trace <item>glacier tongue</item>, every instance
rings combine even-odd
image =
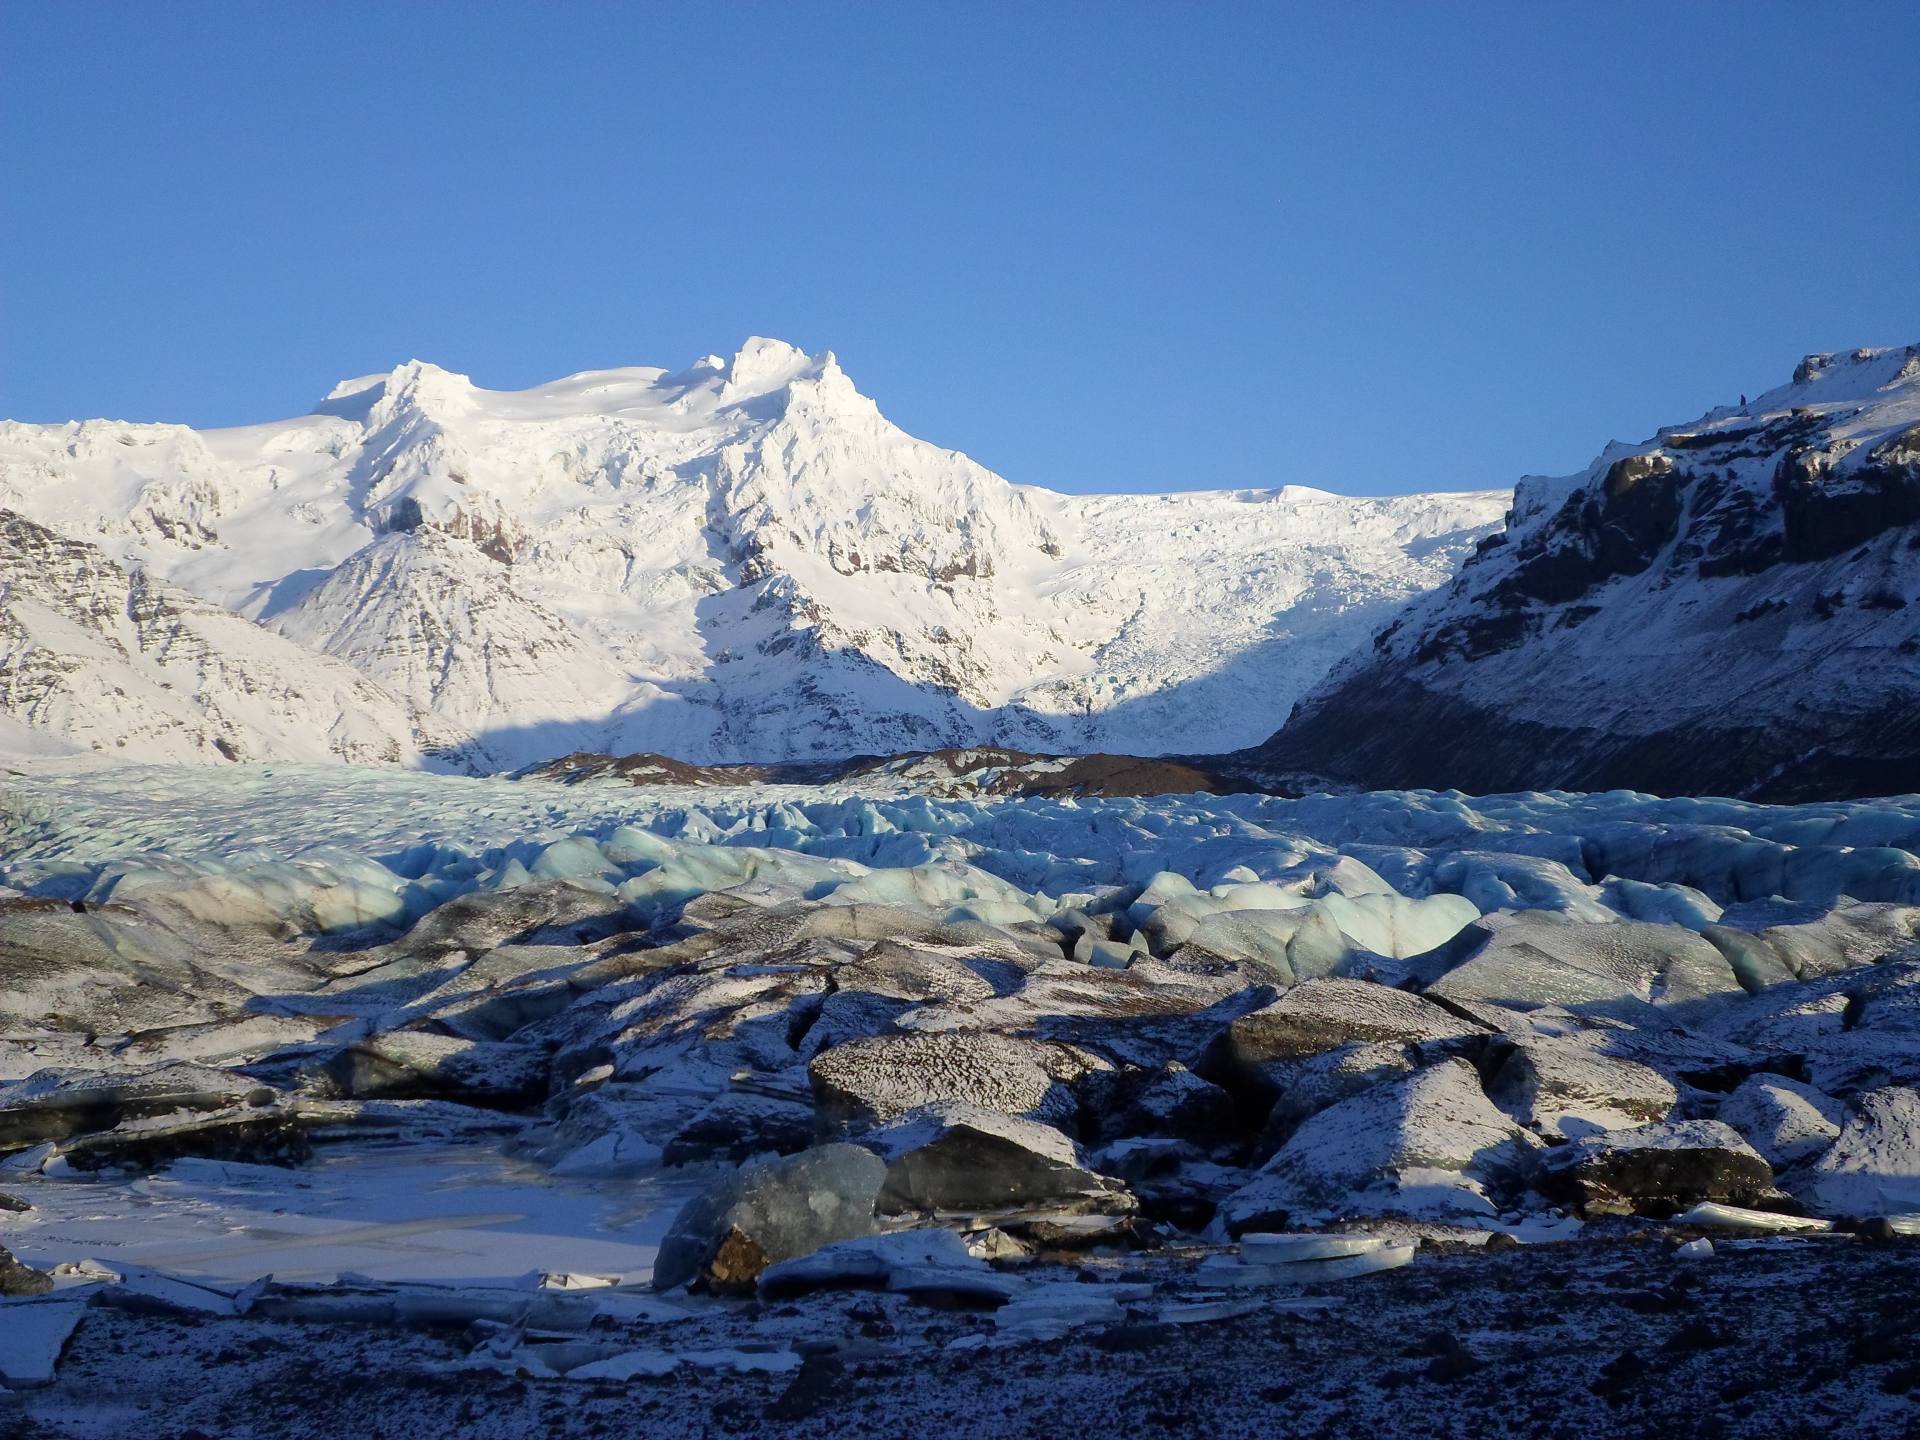
[[[690,761],[773,760],[995,743],[1050,752],[1210,752],[1248,743],[1408,598],[1441,583],[1505,508],[1503,492],[1359,500],[1296,487],[1080,498],[1008,483],[961,454],[915,439],[888,422],[833,358],[756,337],[729,358],[709,356],[676,373],[644,368],[589,371],[521,392],[496,392],[423,361],[338,385],[307,417],[222,431],[95,420],[48,427],[0,422],[0,505],[356,669],[402,707],[404,743],[471,770],[502,769],[574,750],[665,752]],[[343,753],[324,733],[390,726],[391,701],[366,698],[304,707],[308,734],[247,752],[271,759]],[[189,758],[206,747],[155,748],[142,724],[76,730],[10,696],[0,712],[131,758]]]

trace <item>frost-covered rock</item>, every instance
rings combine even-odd
[[[1361,980],[1326,978],[1301,983],[1269,1005],[1231,1021],[1224,1042],[1226,1056],[1239,1071],[1260,1078],[1274,1069],[1348,1045],[1385,1043],[1412,1046],[1457,1045],[1479,1039],[1486,1033],[1474,1024],[1419,996]]]
[[[1462,1000],[1479,1000],[1523,1008],[1545,1005],[1601,1008],[1639,1003],[1671,1004],[1737,991],[1740,984],[1725,956],[1710,941],[1682,926],[1625,921],[1607,924],[1568,924],[1517,916],[1490,930],[1483,948],[1426,987],[1428,994]]]
[[[1494,1072],[1486,1087],[1491,1098],[1543,1135],[1574,1138],[1600,1130],[1624,1129],[1668,1118],[1679,1096],[1674,1084],[1655,1069],[1635,1061],[1605,1054],[1597,1046],[1602,1037],[1587,1034],[1567,1037],[1542,1036],[1516,1044]]]
[[[924,1106],[948,1101],[1048,1121],[1067,1120],[1077,1113],[1079,1103],[1071,1086],[1096,1066],[1092,1058],[1072,1047],[983,1031],[949,1033],[911,1034],[852,1041],[819,1054],[808,1066],[820,1112],[832,1122],[855,1125],[889,1121]]]
[[[1410,1076],[1420,1065],[1419,1051],[1412,1045],[1389,1042],[1353,1042],[1301,1060],[1268,1063],[1261,1073],[1278,1090],[1257,1147],[1261,1156],[1270,1155],[1286,1142],[1306,1119],[1373,1086]]]
[[[1799,1192],[1815,1210],[1826,1215],[1860,1217],[1920,1211],[1920,1091],[1905,1087],[1888,1087],[1860,1097],[1832,1145],[1812,1164]]]
[[[1736,1131],[1778,1170],[1818,1157],[1839,1137],[1846,1107],[1817,1089],[1782,1076],[1759,1073],[1748,1078],[1720,1104],[1716,1117]]]
[[[664,1164],[676,1165],[723,1158],[738,1163],[755,1154],[770,1152],[786,1153],[803,1149],[812,1143],[816,1127],[814,1108],[803,1100],[771,1095],[735,1092],[717,1097],[679,1128],[663,1148]]]
[[[1201,1145],[1217,1142],[1229,1136],[1237,1121],[1234,1101],[1227,1092],[1175,1061],[1153,1070],[1120,1071],[1103,1078],[1108,1082],[1090,1087],[1089,1106],[1097,1112],[1096,1124],[1100,1137],[1110,1139],[1131,1136],[1177,1136]]]
[[[915,1111],[862,1138],[886,1161],[886,1176],[878,1203],[882,1211],[897,1213],[989,1212],[1034,1208],[1105,1214],[1126,1213],[1135,1203],[1121,1183],[1092,1171],[1074,1141],[1052,1127],[1028,1118],[950,1101]]]
[[[548,1057],[535,1047],[507,1042],[474,1041],[420,1031],[395,1031],[354,1041],[309,1071],[310,1080],[320,1093],[347,1098],[372,1099],[442,1098],[483,1105],[514,1106],[544,1099],[548,1085]]]
[[[1387,1216],[1440,1220],[1493,1218],[1523,1184],[1531,1154],[1541,1143],[1486,1099],[1472,1064],[1453,1058],[1397,1082],[1372,1087],[1308,1118],[1248,1185],[1227,1199],[1221,1213],[1231,1233],[1321,1224],[1346,1217]]]
[[[662,1240],[654,1272],[654,1287],[665,1290],[696,1281],[721,1292],[751,1289],[768,1265],[812,1253],[824,1245],[873,1233],[876,1202],[888,1168],[870,1149],[833,1143],[745,1168],[685,1204]]]
[[[1771,1167],[1730,1125],[1714,1120],[1666,1121],[1587,1137],[1548,1153],[1542,1185],[1576,1203],[1588,1214],[1647,1214],[1665,1217],[1703,1200],[1749,1207],[1776,1198]]]

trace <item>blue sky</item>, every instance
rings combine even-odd
[[[893,420],[1021,481],[1080,491],[1306,483],[1356,494],[1478,486],[1581,466],[1603,445],[1780,382],[1804,351],[1920,341],[1920,153],[1912,142],[1920,6],[1775,4],[1306,6],[741,4],[200,5],[8,5],[0,10],[0,415],[43,421],[98,414],[221,425],[299,413],[337,379],[420,356],[505,388],[617,363],[675,366],[759,332],[834,351]]]

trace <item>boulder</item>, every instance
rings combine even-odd
[[[1781,1200],[1770,1164],[1729,1125],[1715,1120],[1664,1121],[1588,1137],[1551,1152],[1542,1173],[1542,1189],[1577,1206],[1588,1215],[1631,1214],[1670,1217],[1703,1200],[1757,1209]]]
[[[1484,1029],[1417,995],[1361,980],[1328,977],[1299,984],[1274,1002],[1231,1021],[1224,1042],[1225,1057],[1239,1074],[1271,1089],[1287,1077],[1287,1065],[1354,1043],[1460,1047],[1484,1036]]]
[[[49,1293],[53,1287],[53,1280],[50,1275],[21,1263],[5,1247],[0,1247],[0,1297],[34,1296]]]
[[[1418,1051],[1411,1045],[1389,1042],[1352,1042],[1300,1061],[1271,1063],[1262,1070],[1267,1081],[1278,1088],[1256,1151],[1261,1157],[1273,1155],[1311,1116],[1376,1085],[1405,1078],[1419,1068]]]
[[[887,1165],[877,1205],[885,1213],[986,1213],[1036,1208],[1077,1213],[1119,1214],[1133,1210],[1135,1202],[1121,1183],[1092,1171],[1075,1143],[1059,1131],[1037,1121],[976,1106],[945,1102],[923,1108],[863,1137]]]
[[[680,1128],[664,1146],[663,1162],[671,1166],[722,1158],[738,1164],[753,1155],[770,1151],[785,1153],[806,1149],[814,1139],[815,1119],[812,1106],[799,1100],[746,1092],[731,1092],[718,1097]]]
[[[658,1291],[694,1283],[725,1294],[750,1291],[768,1265],[809,1254],[825,1245],[875,1232],[875,1202],[888,1175],[887,1165],[870,1150],[847,1144],[829,1144],[745,1168],[692,1199],[678,1213],[660,1247],[652,1283]]]
[[[923,1106],[947,1101],[1048,1121],[1072,1120],[1080,1105],[1071,1086],[1096,1066],[1091,1056],[1070,1046],[984,1031],[887,1035],[849,1042],[820,1053],[808,1066],[819,1111],[830,1122],[854,1127],[887,1122]]]
[[[1482,1092],[1474,1066],[1458,1058],[1442,1061],[1397,1082],[1372,1087],[1311,1116],[1247,1185],[1227,1199],[1221,1215],[1230,1233],[1324,1224],[1343,1218],[1389,1216],[1431,1220],[1487,1219],[1499,1215],[1507,1198],[1522,1189],[1538,1140],[1495,1106]]]
[[[1110,1140],[1133,1136],[1172,1136],[1207,1145],[1227,1137],[1234,1130],[1236,1115],[1233,1100],[1222,1088],[1198,1076],[1179,1062],[1170,1062],[1158,1069],[1115,1072],[1093,1086],[1090,1106],[1098,1110],[1098,1139]]]

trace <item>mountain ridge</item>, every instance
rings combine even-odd
[[[1007,481],[964,456],[900,432],[834,359],[756,336],[731,357],[707,356],[682,369],[593,369],[520,392],[489,391],[425,361],[339,383],[308,416],[221,431],[91,420],[53,427],[0,423],[0,505],[356,669],[404,705],[410,745],[434,762],[478,771],[511,768],[576,750],[665,752],[695,763],[789,760],[994,743],[1043,752],[1228,750],[1261,738],[1265,722],[1411,596],[1441,582],[1504,508],[1501,491],[1359,500],[1300,487],[1185,491],[1161,496],[1072,496]]]

